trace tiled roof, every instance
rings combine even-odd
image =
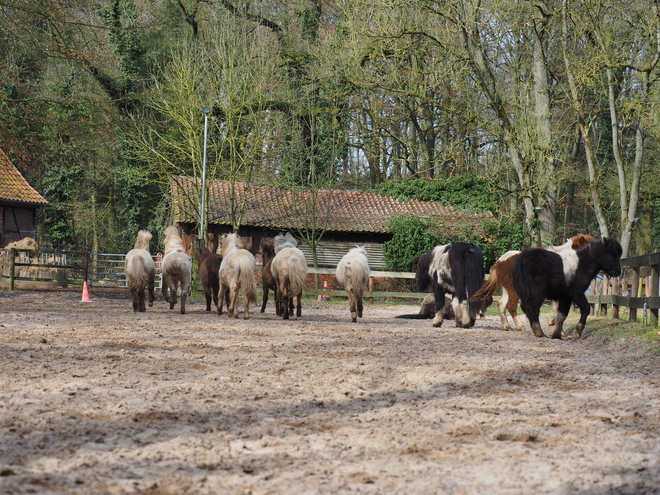
[[[484,220],[493,219],[491,212],[472,213],[434,202],[412,200],[403,202],[395,198],[371,193],[346,190],[320,190],[317,197],[319,225],[325,218],[325,212],[329,211],[327,231],[343,232],[390,233],[387,223],[394,216],[407,215],[435,220],[439,226],[451,230],[465,226],[480,225]],[[235,182],[235,192],[238,202],[246,201],[241,225],[271,228],[277,230],[298,229],[309,223],[311,215],[303,197],[304,193],[299,193],[267,186],[258,186]],[[199,197],[202,181],[180,176],[173,179],[171,185],[175,221],[182,223],[199,223]],[[209,224],[231,225],[230,212],[231,183],[227,181],[215,181],[210,185],[207,218]]]
[[[14,201],[37,204],[48,204],[48,202],[32,187],[18,170],[11,162],[5,153],[0,148],[0,200]]]

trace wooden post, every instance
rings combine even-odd
[[[368,290],[373,293],[373,278],[370,277],[369,279],[368,286]],[[369,303],[372,304],[373,304],[374,300],[373,296],[369,298]]]
[[[640,272],[640,267],[633,267],[633,275],[631,283],[631,297],[639,297]],[[637,308],[630,308],[629,319],[631,321],[637,321]]]
[[[601,295],[604,296],[608,295],[609,284],[610,282],[609,277],[606,275],[603,276],[601,291]],[[606,317],[607,315],[607,304],[601,303],[600,308],[600,316]]]
[[[650,287],[650,297],[658,297],[659,291],[660,265],[655,264],[651,268],[652,272],[650,278],[651,278]],[[650,324],[656,328],[658,324],[658,308],[650,308]]]
[[[615,295],[620,296],[622,295],[622,291],[621,286],[622,282],[620,277],[616,277],[614,284],[615,282],[614,288],[612,292]],[[619,305],[617,304],[613,304],[613,310],[612,317],[615,319],[619,319]]]
[[[10,275],[9,286],[9,290],[14,290],[14,280],[15,276],[14,272],[15,268],[15,261],[17,252],[15,248],[10,248],[9,274]]]
[[[89,281],[88,277],[89,271],[90,253],[89,249],[84,252],[83,265],[83,281],[89,285]]]

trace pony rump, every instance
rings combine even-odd
[[[352,321],[356,322],[358,317],[361,318],[363,314],[363,294],[368,285],[370,270],[366,254],[366,250],[362,247],[358,246],[351,249],[340,261],[336,270],[336,277],[339,283],[343,285],[349,296],[349,308],[351,313]]]
[[[432,251],[419,256],[414,260],[413,264],[416,268],[415,287],[417,291],[422,291],[431,283],[435,298],[435,316],[433,322],[434,327],[442,326],[445,294],[452,294],[452,306],[455,316],[456,326],[464,328],[469,328],[473,326],[477,316],[483,305],[481,302],[472,302],[468,300],[469,296],[477,292],[483,283],[483,253],[476,244],[464,242],[457,242],[435,247]]]
[[[289,319],[290,313],[289,307],[292,305],[292,298],[297,297],[296,317],[301,317],[301,302],[303,290],[306,284],[307,266],[306,259],[303,252],[295,246],[299,243],[290,233],[283,235],[279,235],[275,237],[275,247],[274,245],[275,256],[272,261],[270,268],[276,284],[276,304],[279,305],[281,314],[284,319]]]
[[[132,298],[133,312],[142,312],[146,311],[144,289],[149,290],[149,306],[152,307],[155,299],[154,290],[156,268],[148,249],[152,235],[149,231],[141,230],[138,234],[134,249],[128,252],[126,257],[124,270]]]
[[[236,233],[222,235],[219,249],[223,258],[219,268],[220,292],[218,299],[217,313],[221,316],[223,302],[227,289],[230,293],[230,303],[227,308],[229,318],[238,318],[238,301],[239,291],[243,289],[244,301],[244,319],[249,319],[249,303],[256,303],[256,286],[254,276],[255,259],[249,251],[238,247],[239,240]]]
[[[451,273],[460,273],[461,269],[464,270],[464,277],[454,277],[454,283],[459,304],[458,307],[454,307],[455,316],[457,323],[461,317],[463,324],[472,326],[477,318],[483,305],[480,301],[469,301],[470,295],[474,294],[481,288],[484,279],[483,258],[483,254],[480,248],[475,245],[471,245],[467,243],[461,243],[460,249],[449,252],[449,260],[451,268]],[[468,315],[460,314],[466,309],[460,303],[464,298],[467,302],[467,307]]]
[[[180,287],[180,296],[181,300],[180,313],[185,315],[185,305],[188,291],[191,281],[192,264],[189,257],[184,251],[182,239],[178,232],[178,228],[174,226],[168,226],[164,232],[165,240],[164,238],[165,255],[162,260],[161,264],[162,282],[162,290],[164,298],[170,305],[170,309],[173,309],[177,302],[177,293]]]

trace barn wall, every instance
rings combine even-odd
[[[391,234],[350,233],[334,232],[327,232],[321,241],[318,252],[320,266],[336,266],[343,255],[347,253],[349,249],[358,245],[365,246],[370,264],[373,269],[381,269],[384,265],[382,250],[382,244],[392,238]],[[238,234],[250,243],[245,247],[256,257],[257,264],[261,264],[261,244],[283,232],[263,227],[250,227],[246,226],[239,229]],[[187,253],[192,256],[197,240],[197,224],[181,224],[184,247]],[[213,252],[217,251],[220,235],[232,232],[231,226],[209,225],[208,237],[206,247]],[[311,266],[311,250],[302,242],[300,246],[306,256]]]
[[[32,208],[4,205],[0,207],[0,247],[3,247],[12,242],[15,242],[27,237],[35,238],[36,234],[35,220],[36,216],[36,210]]]

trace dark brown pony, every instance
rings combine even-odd
[[[214,304],[217,308],[218,301],[219,285],[220,284],[218,272],[222,260],[222,256],[211,252],[207,247],[197,247],[197,256],[200,276],[206,301],[206,311],[211,311],[211,299]],[[227,305],[229,305],[229,293],[227,293],[226,298]]]
[[[498,309],[500,316],[502,329],[506,331],[511,330],[506,317],[506,310],[508,310],[513,320],[518,331],[523,331],[523,325],[518,316],[517,309],[519,301],[519,297],[513,286],[513,266],[521,251],[509,251],[503,255],[499,259],[491,268],[489,278],[481,288],[469,300],[485,300],[492,296],[498,287],[502,287],[502,295],[498,304]],[[589,235],[579,234],[569,239],[566,243],[560,246],[550,248],[551,251],[558,252],[569,248],[575,250],[580,249],[594,242],[595,238]],[[550,325],[554,324],[554,318]]]
[[[269,290],[272,290],[276,294],[277,289],[276,282],[270,270],[271,264],[275,254],[273,245],[266,245],[265,243],[262,247],[262,285],[263,295],[262,306],[260,312],[264,314],[268,299]],[[276,308],[276,315],[280,317],[280,307],[276,302],[275,306]]]
[[[585,295],[586,290],[599,270],[611,277],[618,277],[621,273],[620,258],[622,254],[622,248],[618,241],[612,238],[603,237],[602,241],[596,241],[579,250],[568,250],[557,252],[540,249],[528,249],[521,252],[513,265],[513,276],[514,288],[520,298],[521,306],[529,321],[534,335],[538,337],[545,337],[539,319],[539,310],[546,299],[558,302],[555,329],[551,338],[561,339],[563,335],[563,326],[572,303],[580,309],[580,319],[575,328],[575,337],[580,339],[590,311],[590,306]]]

